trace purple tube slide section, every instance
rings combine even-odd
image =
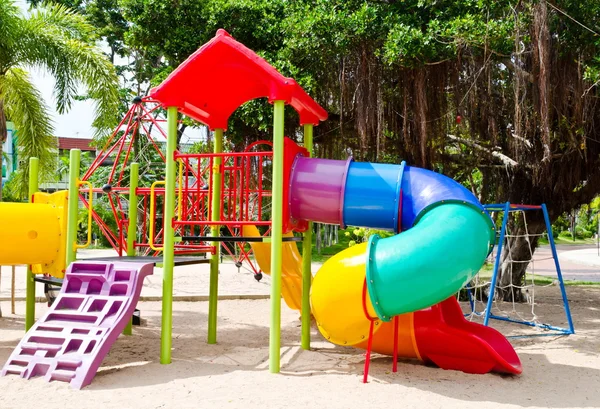
[[[343,225],[343,209],[344,193],[348,171],[352,158],[349,158],[345,161],[302,157],[298,157],[293,166],[290,183],[291,187],[289,201],[292,217],[301,220],[309,220],[323,223]]]

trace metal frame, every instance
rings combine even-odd
[[[492,309],[494,297],[489,296],[484,314],[475,311],[475,305],[471,293],[471,289],[467,286],[467,291],[472,312],[477,315],[484,315],[484,320],[483,325],[488,326],[490,319],[500,320],[543,329],[555,332],[547,335],[570,335],[575,333],[564,282],[557,254],[550,221],[546,205],[534,205],[512,204],[507,202],[503,204],[492,204],[484,205],[485,210],[489,212],[494,211],[499,212],[503,212],[502,219],[502,223],[498,240],[497,254],[491,281],[491,288],[495,289],[497,284],[500,261],[508,222],[508,216],[511,212],[520,211],[542,210],[549,241],[558,279],[566,317],[568,322],[568,328],[559,327],[546,324],[540,324],[532,321],[520,320],[499,316],[492,313]]]

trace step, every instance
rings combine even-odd
[[[57,369],[66,369],[73,368],[73,370],[78,367],[81,366],[83,361],[80,359],[69,359],[62,356],[58,358]]]
[[[81,263],[75,263],[70,266],[65,279],[63,287],[55,302],[48,311],[28,333],[14,351],[1,374],[16,374],[27,378],[42,376],[48,381],[60,381],[70,383],[73,388],[79,389],[89,384],[107,353],[122,331],[115,330],[124,326],[133,313],[140,294],[144,278],[152,273],[152,264],[130,263],[119,262],[96,265]]]
[[[66,382],[70,382],[75,376],[76,375],[75,371],[71,370],[67,370],[57,369],[52,372],[50,376],[50,380],[54,380]]]
[[[22,376],[25,371],[26,371],[27,367],[28,366],[21,366],[17,365],[7,364],[4,368],[5,373],[8,374],[13,374]]]
[[[24,349],[44,350],[51,351],[58,351],[62,348],[62,344],[59,345],[57,344],[42,343],[36,342],[25,342],[21,344],[21,348]]]

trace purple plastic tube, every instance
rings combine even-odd
[[[348,171],[352,158],[348,158],[346,161],[298,157],[294,163],[290,182],[291,186],[289,200],[292,218],[303,220],[309,220],[323,223],[343,225],[343,211],[345,188]]]

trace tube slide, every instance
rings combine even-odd
[[[393,328],[389,320],[399,315],[399,345],[400,356],[434,362],[440,367],[474,373],[483,373],[491,370],[516,374],[522,371],[520,362],[510,343],[498,331],[465,321],[458,303],[451,297],[476,275],[493,246],[495,239],[495,228],[490,218],[474,195],[452,179],[430,171],[409,166],[315,159],[297,156],[291,170],[289,203],[292,219],[390,230],[400,234],[383,239],[374,234],[368,242],[351,247],[328,260],[315,276],[311,293],[312,310],[321,333],[331,342],[365,348],[370,324],[365,312],[378,319],[373,342],[373,351],[391,354],[393,347]],[[363,288],[366,284],[367,296],[363,304]]]
[[[67,191],[52,194],[38,193],[34,194],[34,203],[0,203],[0,257],[0,265],[10,265],[31,264],[33,273],[44,273],[63,278],[65,267],[65,239],[67,216]]]

